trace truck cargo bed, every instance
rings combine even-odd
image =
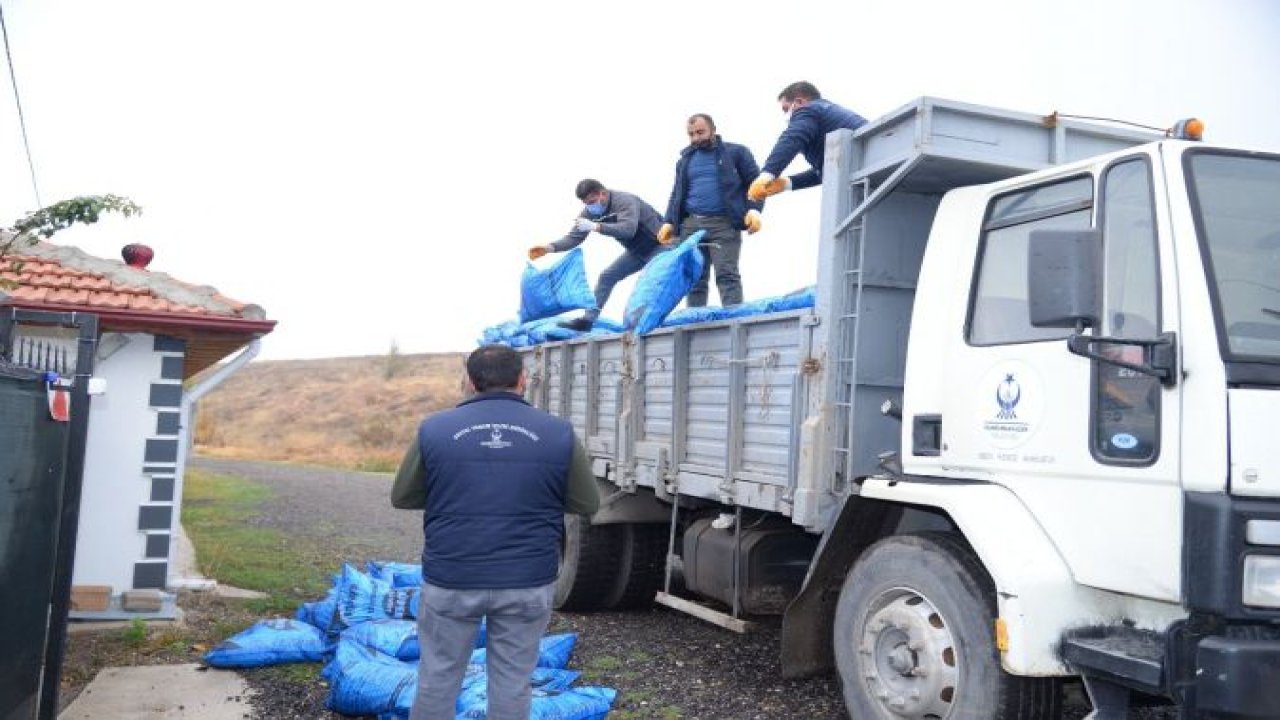
[[[624,488],[653,487],[663,496],[674,481],[682,493],[786,514],[796,476],[797,411],[805,406],[805,368],[814,323],[812,311],[807,309],[657,330],[639,339],[631,334],[576,339],[523,350],[530,383],[527,395],[534,404],[571,421],[597,463],[597,474]]]

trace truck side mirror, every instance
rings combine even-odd
[[[1102,238],[1099,230],[1054,230],[1043,229],[1030,231],[1028,253],[1028,294],[1030,323],[1036,327],[1060,328],[1094,327],[1099,323],[1102,276]]]

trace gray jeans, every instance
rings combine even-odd
[[[424,583],[422,588],[418,624],[421,657],[417,692],[410,716],[410,720],[454,720],[456,702],[481,619],[486,618],[487,632],[488,720],[528,720],[532,698],[531,676],[537,662],[539,646],[550,620],[554,595],[554,583],[540,587],[496,590],[453,590]]]
[[[682,224],[682,239],[688,237],[698,230],[707,230],[699,244],[704,260],[704,266],[701,276],[691,289],[687,297],[687,306],[692,307],[706,306],[709,295],[709,285],[712,268],[715,268],[715,278],[722,306],[738,305],[743,301],[743,291],[738,266],[742,240],[741,233],[728,217],[689,215]]]

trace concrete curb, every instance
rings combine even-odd
[[[59,720],[133,720],[141,718],[186,718],[206,720],[241,720],[252,715],[248,702],[253,692],[237,672],[203,668],[197,664],[168,665],[104,668],[59,716]]]

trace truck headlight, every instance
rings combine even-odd
[[[1245,559],[1244,566],[1242,597],[1244,605],[1273,608],[1280,608],[1280,556],[1248,555]]]

